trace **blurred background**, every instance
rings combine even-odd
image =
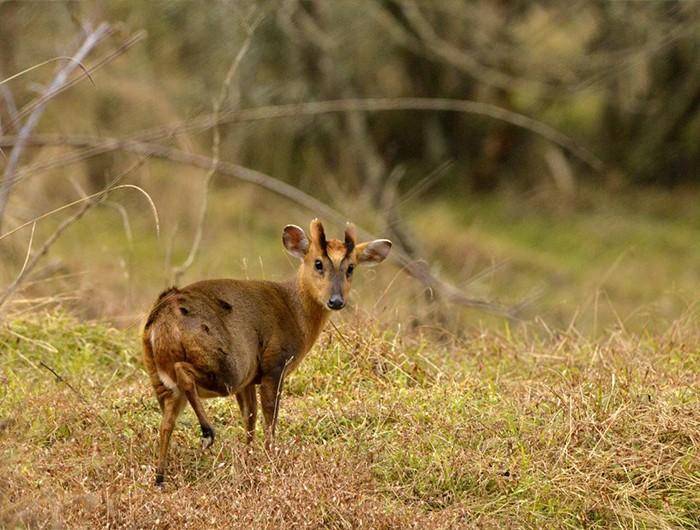
[[[283,253],[279,235],[285,223],[306,225],[316,215],[326,220],[328,233],[340,235],[345,218],[374,235],[393,239],[400,260],[357,276],[354,307],[341,317],[349,320],[359,311],[401,326],[449,330],[453,333],[535,319],[549,329],[572,327],[596,335],[616,327],[638,330],[664,325],[694,309],[700,277],[700,179],[700,2],[376,0],[351,1],[285,0],[271,2],[222,1],[0,2],[1,235],[45,213],[115,185],[133,184],[147,193],[158,211],[158,227],[147,198],[136,188],[120,188],[65,209],[0,239],[0,289],[12,288],[3,305],[16,313],[64,303],[86,318],[105,318],[122,327],[138,326],[155,297],[166,285],[222,276],[279,279],[291,275],[296,264]],[[70,67],[66,80],[52,93],[53,82]],[[79,66],[68,60],[85,50]]]

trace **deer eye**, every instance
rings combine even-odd
[[[346,274],[348,278],[352,276],[354,270],[354,266],[355,265],[351,264],[347,267],[347,271]]]
[[[323,270],[323,264],[321,260],[320,259],[316,259],[315,262],[315,269],[320,272],[324,271]]]

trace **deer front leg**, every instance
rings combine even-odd
[[[272,449],[277,420],[282,381],[281,372],[277,375],[263,376],[260,385],[260,393],[261,403],[265,425],[264,429],[265,441],[265,447],[268,451]]]
[[[260,386],[261,403],[265,422],[265,446],[267,450],[271,450],[273,445],[282,391],[282,387],[287,366],[293,358],[291,355],[275,367],[270,373],[263,375]]]
[[[257,401],[255,391],[255,386],[252,382],[240,392],[235,395],[237,399],[246,432],[246,440],[249,445],[254,439],[255,428],[257,416]]]

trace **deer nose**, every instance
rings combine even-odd
[[[338,294],[332,294],[327,304],[328,307],[333,310],[338,310],[343,308],[345,304],[342,296]]]

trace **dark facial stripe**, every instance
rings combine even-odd
[[[351,236],[346,232],[345,235],[345,239],[344,243],[346,248],[346,257],[350,256],[350,255],[354,249],[355,245],[355,243]]]
[[[317,228],[318,242],[321,249],[326,256],[327,254],[327,242],[324,229],[320,222]]]
[[[331,283],[332,286],[331,291],[331,295],[336,294],[342,295],[342,287],[343,275],[339,271],[335,271],[332,278]]]
[[[346,257],[349,257],[353,251],[355,247],[356,235],[356,229],[354,225],[349,222],[346,226],[344,236],[344,242],[346,249]]]

